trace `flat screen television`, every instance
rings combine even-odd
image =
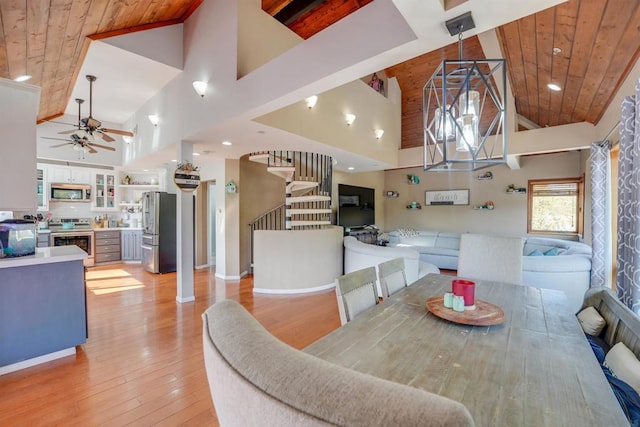
[[[375,224],[375,207],[374,205],[375,193],[374,189],[343,184],[338,184],[338,225],[348,228],[359,228]]]

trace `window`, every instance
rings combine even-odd
[[[583,190],[584,178],[574,178],[543,180],[529,180],[528,185],[528,233],[562,234],[583,235]]]

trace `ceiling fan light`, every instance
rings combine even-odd
[[[29,80],[33,77],[30,75],[24,74],[26,75],[22,75],[15,78],[14,81],[19,82],[24,82]]]
[[[207,89],[208,83],[204,81],[193,81],[192,85],[196,93],[202,98],[204,97]]]
[[[558,84],[554,83],[548,83],[547,86],[550,90],[555,91],[560,91],[563,89]]]

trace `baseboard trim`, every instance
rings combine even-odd
[[[176,301],[179,303],[186,303],[195,301],[195,296],[188,297],[184,298],[179,298],[181,297],[176,296]]]
[[[12,364],[6,366],[0,367],[0,376],[6,374],[30,367],[43,363],[58,359],[64,357],[70,356],[76,354],[76,350],[75,346],[69,348],[58,351]]]
[[[295,289],[280,289],[258,288],[254,288],[252,293],[269,294],[303,294],[317,292],[326,290],[331,289],[335,287],[335,283],[328,284],[315,287],[311,288]]]
[[[249,272],[245,271],[240,274],[241,275],[235,276],[227,276],[220,274],[217,272],[215,273],[215,277],[225,280],[239,280],[243,277],[248,275],[248,273]]]

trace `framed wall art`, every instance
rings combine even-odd
[[[458,190],[431,190],[425,192],[425,205],[429,206],[440,205],[469,205],[469,189],[462,189]]]

